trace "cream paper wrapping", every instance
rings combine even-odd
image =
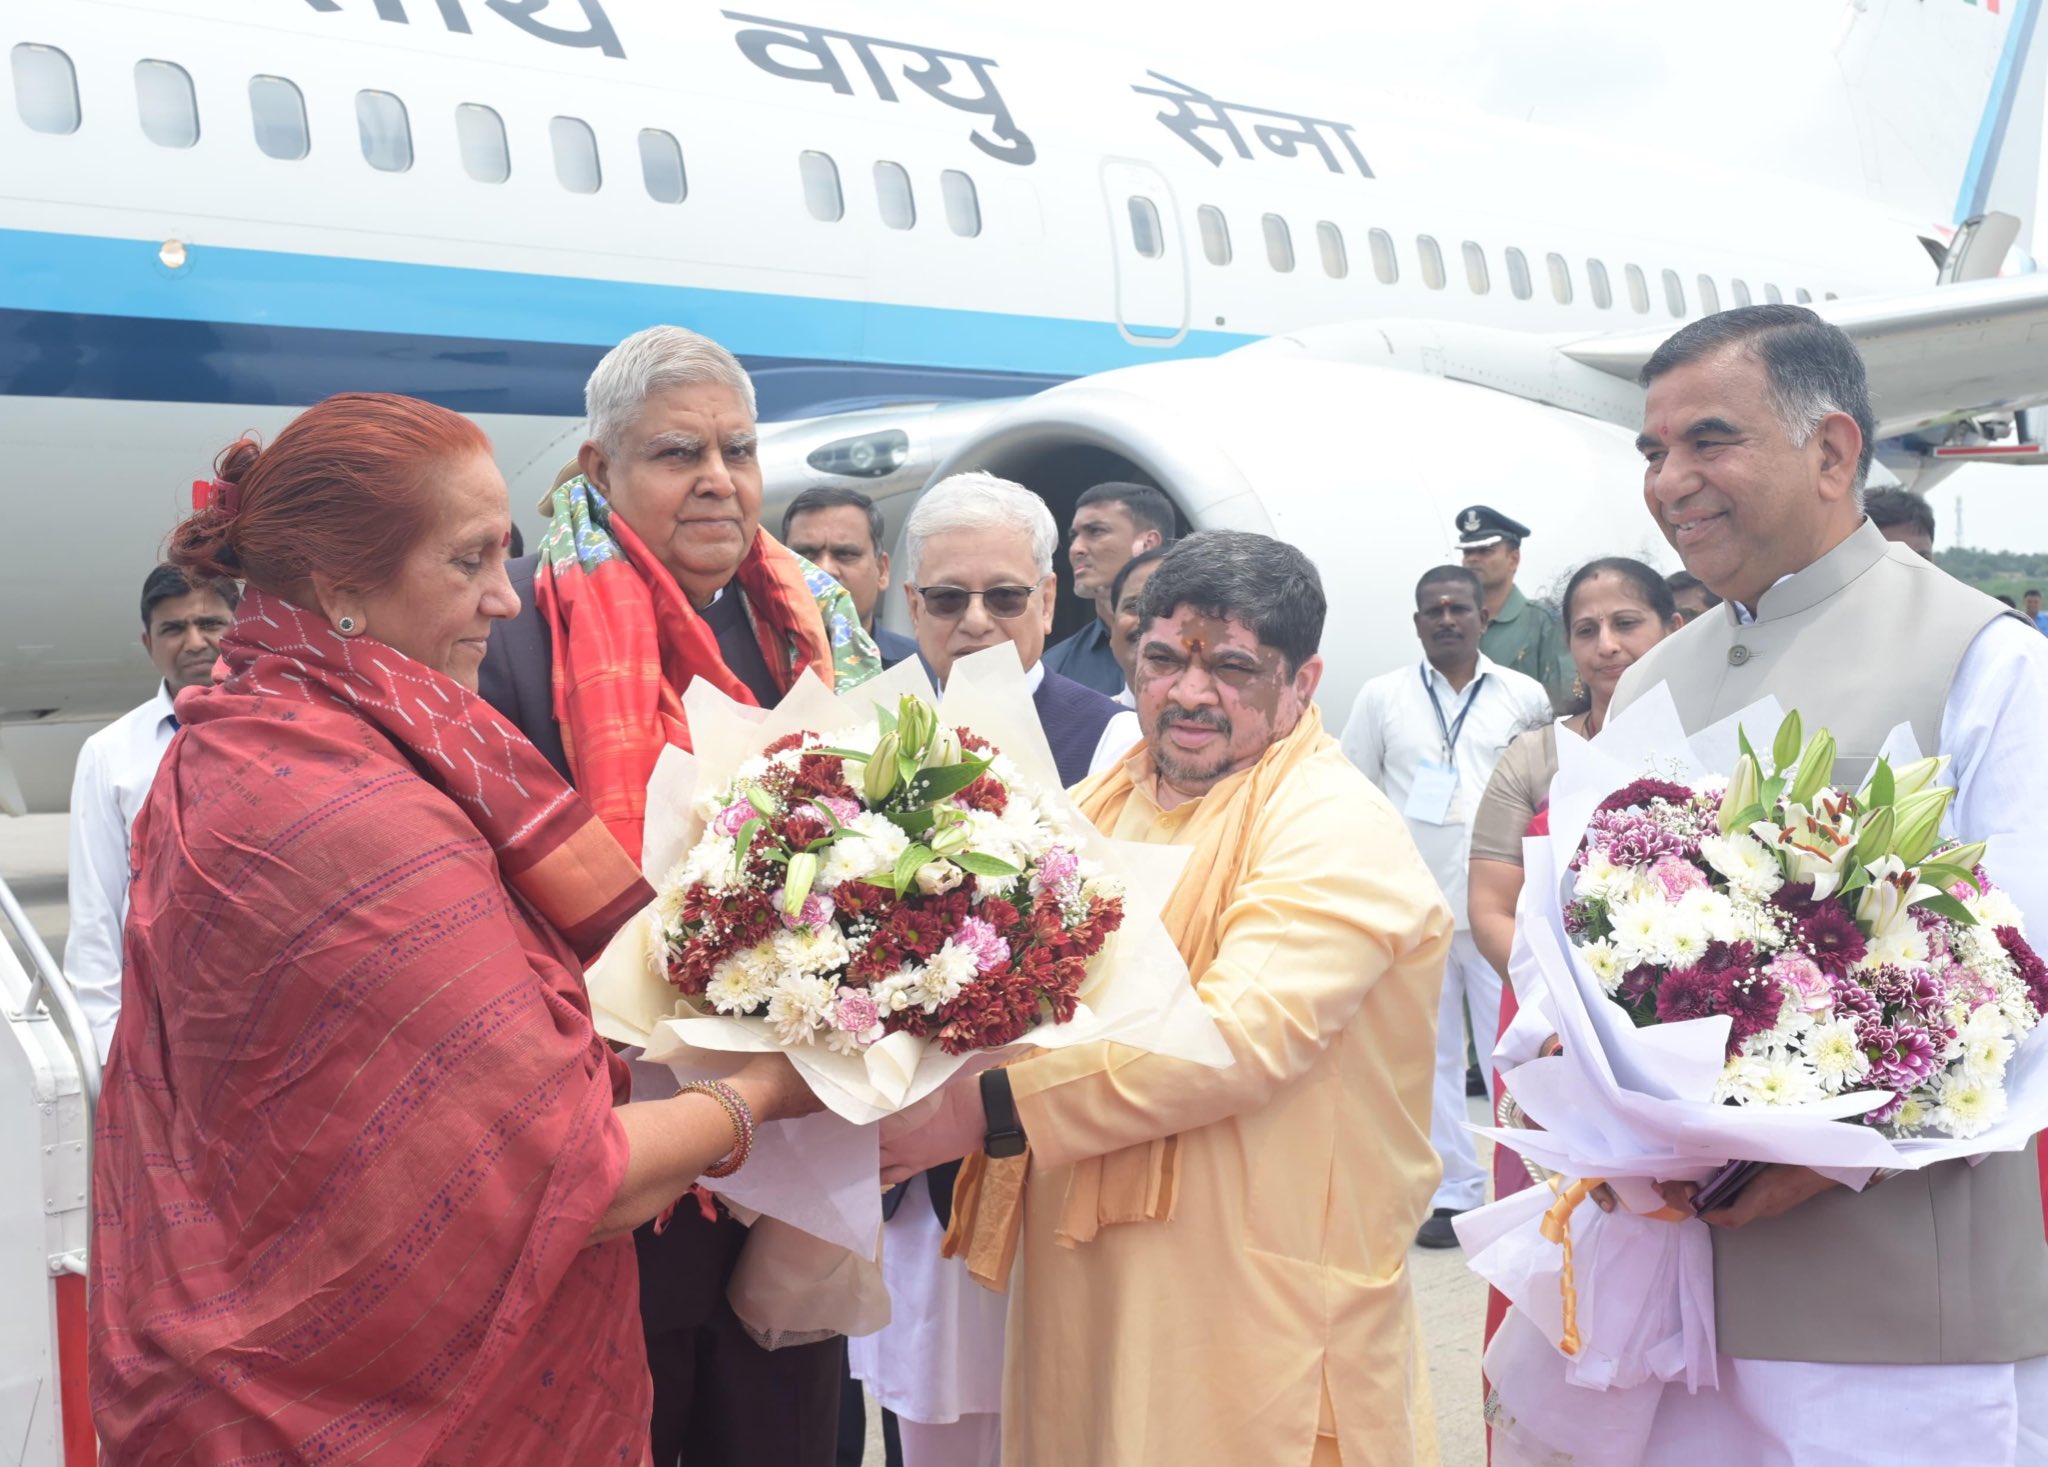
[[[1563,920],[1563,883],[1593,811],[1607,795],[1647,773],[1689,784],[1734,768],[1738,726],[1757,744],[1768,740],[1784,716],[1769,698],[1688,739],[1666,688],[1660,684],[1610,722],[1593,743],[1560,728],[1548,838],[1527,838],[1510,971],[1520,1012],[1493,1055],[1507,1089],[1542,1130],[1470,1127],[1567,1178],[1605,1177],[1625,1206],[1645,1215],[1662,1205],[1651,1180],[1703,1180],[1733,1159],[1813,1166],[1859,1188],[1872,1168],[1914,1169],[1942,1161],[2022,1148],[2048,1124],[2048,1022],[2021,1041],[2007,1072],[2008,1110],[2005,1119],[1973,1138],[1892,1138],[1849,1120],[1887,1101],[1890,1091],[1864,1089],[1789,1108],[1732,1107],[1714,1101],[1730,1020],[1721,1016],[1639,1029],[1577,958]],[[1518,1365],[1494,1379],[1504,1412],[1560,1433],[1577,1421],[1579,1435],[1539,1437],[1579,1467],[1635,1461],[1623,1446],[1644,1406],[1668,1381],[1708,1390],[1716,1381],[1712,1307],[1712,1256],[1704,1223],[1628,1220],[1614,1227],[1588,1202],[1574,1215],[1573,1239],[1584,1250],[1589,1228],[1597,1248],[1575,1255],[1583,1356],[1568,1361],[1551,1340],[1549,1364],[1534,1365],[1521,1325],[1511,1348]],[[1557,1318],[1559,1248],[1539,1235],[1547,1188],[1539,1206],[1524,1192],[1461,1216],[1455,1224],[1471,1267],[1509,1297],[1526,1323]],[[1883,748],[1895,767],[1920,755],[1908,725],[1898,727]],[[1587,1288],[1592,1267],[1636,1281],[1632,1289]],[[1562,1054],[1531,1058],[1550,1033],[1563,1040]],[[1993,846],[1983,864],[1996,882],[1999,851]],[[1562,1411],[1547,1395],[1572,1386]],[[1642,1330],[1645,1316],[1664,1322],[1664,1332]]]
[[[1114,840],[1094,830],[1064,792],[1013,645],[1007,642],[957,661],[941,697],[914,659],[849,692],[836,695],[808,672],[774,710],[738,705],[701,679],[683,697],[696,752],[665,749],[649,782],[642,869],[656,886],[703,834],[696,802],[727,785],[740,764],[787,734],[864,725],[907,692],[936,701],[944,724],[965,726],[1003,752],[1065,814],[1078,854],[1124,882],[1124,924],[1092,962],[1072,1021],[1036,1028],[1018,1045],[1048,1049],[1106,1040],[1219,1068],[1232,1061],[1159,917],[1187,859],[1183,848]],[[761,1126],[753,1155],[742,1171],[708,1185],[755,1228],[729,1290],[737,1313],[767,1343],[797,1343],[829,1333],[869,1333],[888,1321],[879,1272],[880,1205],[879,1142],[873,1123],[930,1099],[950,1078],[994,1064],[996,1054],[946,1055],[937,1044],[895,1033],[855,1056],[807,1046],[785,1051],[826,1108],[820,1114]],[[658,961],[651,908],[627,924],[586,974],[596,1027],[605,1038],[640,1048],[635,1098],[648,1098],[666,1089],[647,1067],[663,1065],[680,1081],[729,1075],[753,1053],[779,1049],[764,1020],[701,1013],[669,984]]]

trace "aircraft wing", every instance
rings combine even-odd
[[[1958,419],[2001,414],[2048,402],[2048,272],[1939,286],[1908,295],[1825,302],[1812,307],[1855,340],[1867,363],[1880,438],[1892,438]],[[1630,381],[1673,328],[1660,326],[1648,331],[1603,335],[1562,343],[1559,350],[1575,361]]]

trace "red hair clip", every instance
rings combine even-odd
[[[194,510],[199,513],[215,507],[231,517],[239,513],[239,486],[217,478],[209,480],[195,480],[192,484],[192,501]]]

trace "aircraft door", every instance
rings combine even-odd
[[[1102,166],[1102,181],[1109,222],[1116,295],[1117,325],[1121,335],[1136,346],[1171,347],[1184,339],[1188,329],[1189,287],[1184,233],[1177,203],[1165,177],[1149,165],[1125,159],[1107,159]]]

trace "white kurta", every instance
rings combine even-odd
[[[86,739],[77,761],[70,804],[68,897],[71,922],[62,965],[90,1025],[103,1062],[108,1053],[119,1012],[123,930],[128,904],[131,831],[177,725],[168,686],[160,682],[155,696]]]

